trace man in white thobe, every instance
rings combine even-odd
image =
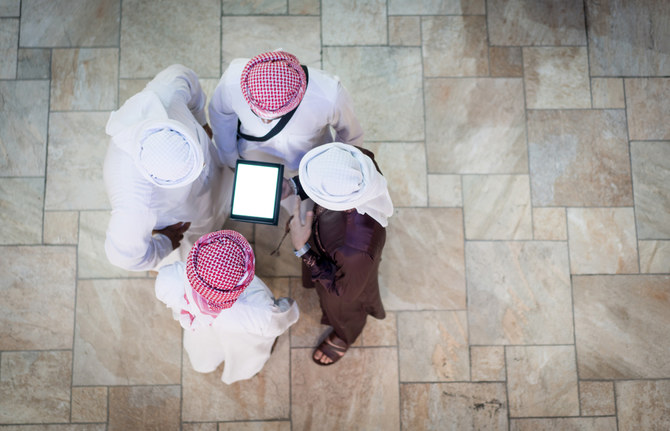
[[[105,242],[105,251],[110,262],[119,267],[134,271],[152,270],[172,261],[185,258],[193,243],[204,234],[221,228],[229,212],[233,173],[221,161],[211,139],[211,130],[207,123],[205,112],[206,97],[194,72],[181,65],[172,65],[158,74],[141,92],[128,99],[119,110],[111,113],[105,132],[112,137],[104,164],[104,181],[111,204],[112,211]]]

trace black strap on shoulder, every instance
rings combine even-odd
[[[241,132],[241,122],[238,117],[237,137],[248,141],[261,142],[267,141],[282,131],[294,114],[298,107],[297,107],[281,117],[280,121],[265,135],[261,137],[257,137],[245,134]],[[308,69],[305,65],[301,65],[306,77],[306,86],[309,81]]]

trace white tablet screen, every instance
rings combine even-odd
[[[250,218],[250,221],[264,221],[262,220],[252,220],[257,218],[272,222],[276,215],[278,198],[277,194],[281,189],[278,185],[282,175],[280,166],[267,164],[254,164],[239,162],[236,168],[236,174],[232,206],[232,217]]]

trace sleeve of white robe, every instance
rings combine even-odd
[[[155,92],[161,100],[162,104],[167,107],[174,103],[184,103],[189,109],[200,125],[204,125],[207,121],[205,113],[206,95],[202,89],[197,76],[194,71],[180,64],[174,64],[160,72],[152,81],[147,84],[146,89]]]
[[[229,67],[223,75],[212,96],[209,106],[209,115],[215,143],[220,160],[231,168],[235,168],[235,163],[239,156],[237,146],[237,133],[238,117],[233,108],[232,99],[231,95],[233,92],[232,86],[238,81],[234,79],[233,75],[237,75],[237,68],[233,68]]]
[[[174,319],[179,321],[182,327],[189,330],[190,316],[181,313],[182,310],[188,310],[189,307],[184,297],[185,279],[185,266],[181,261],[176,263],[162,267],[157,275],[155,285],[155,293],[157,298],[172,310],[172,314]]]
[[[338,82],[336,99],[333,108],[333,117],[331,126],[333,127],[336,133],[335,142],[342,142],[350,145],[359,146],[363,146],[363,130],[359,122],[354,113],[353,102],[346,89]]]

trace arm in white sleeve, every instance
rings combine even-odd
[[[215,90],[210,101],[209,108],[209,116],[213,133],[213,139],[221,161],[232,168],[235,168],[235,163],[239,156],[237,146],[237,135],[238,115],[233,111],[230,95],[226,88],[227,75],[227,71],[222,78]]]
[[[174,64],[160,72],[152,81],[147,84],[146,89],[156,92],[164,106],[168,106],[176,100],[180,101],[186,105],[201,126],[207,123],[205,110],[206,100],[206,95],[202,89],[197,76],[194,71],[180,64]]]
[[[346,89],[338,82],[336,101],[333,108],[333,117],[331,126],[333,127],[336,133],[336,141],[356,146],[363,146],[363,130],[354,113],[353,102]]]
[[[264,332],[264,335],[270,337],[276,337],[282,334],[293,324],[299,319],[299,311],[297,303],[293,299],[287,298],[280,298],[275,300],[275,304],[272,308],[272,313],[270,321]]]

